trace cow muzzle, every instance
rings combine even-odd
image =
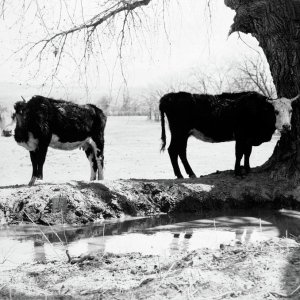
[[[289,132],[291,129],[291,125],[289,124],[284,124],[282,127],[282,132]]]
[[[9,137],[13,135],[13,131],[9,129],[3,129],[2,134],[2,136],[7,137]]]

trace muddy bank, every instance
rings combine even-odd
[[[96,182],[73,182],[62,184],[50,184],[45,182],[33,187],[23,186],[8,186],[0,187],[0,219],[2,224],[10,224],[25,221],[35,222],[41,224],[59,224],[63,223],[76,224],[84,224],[90,222],[95,222],[102,219],[119,217],[123,215],[138,216],[151,215],[160,213],[199,212],[212,209],[246,208],[255,207],[280,208],[298,209],[300,205],[300,187],[295,187],[287,180],[278,181],[272,180],[265,174],[252,174],[243,179],[235,178],[230,171],[217,173],[195,179],[173,180],[120,180]]]
[[[81,259],[68,262],[67,255],[65,262],[53,261],[47,264],[40,263],[26,264],[9,271],[3,271],[0,277],[0,299],[125,299],[215,299],[234,298],[246,300],[276,299],[287,295],[291,299],[299,299],[299,290],[294,292],[299,285],[300,265],[300,248],[298,243],[292,240],[275,238],[271,240],[255,244],[220,245],[219,249],[202,249],[189,252],[184,251],[165,257],[135,253],[120,255],[97,253],[91,253]]]

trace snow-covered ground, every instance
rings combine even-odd
[[[148,121],[146,117],[108,117],[107,125],[105,133],[105,179],[152,178],[174,178],[173,172],[167,151],[160,153],[160,140],[161,130],[159,122]],[[188,159],[197,176],[211,173],[220,170],[233,169],[235,157],[234,152],[234,142],[213,144],[202,142],[191,137],[188,143]],[[63,151],[49,148],[44,168],[44,182],[67,182],[73,180],[88,180],[90,175],[90,169],[88,161],[83,150]],[[29,152],[16,144],[13,137],[0,137],[0,186],[19,184],[27,184],[31,177],[32,170]],[[252,167],[260,165],[268,159],[272,153],[278,137],[273,137],[272,141],[253,148],[250,163]],[[167,144],[171,140],[167,129]],[[183,168],[180,164],[184,176],[186,176]]]

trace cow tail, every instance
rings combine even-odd
[[[161,136],[162,143],[161,147],[161,151],[164,151],[165,150],[166,142],[166,138],[165,125],[165,121],[164,112],[162,108],[162,101],[160,104],[159,110],[160,108],[161,120],[161,127],[162,131]]]

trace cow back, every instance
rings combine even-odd
[[[20,128],[16,128],[17,133],[20,132],[23,137],[26,132],[31,132],[36,138],[50,142],[52,135],[58,136],[61,143],[81,141],[91,136],[93,131],[97,131],[104,130],[106,118],[101,109],[100,109],[93,105],[80,105],[67,101],[61,100],[57,100],[40,96],[35,96],[26,103],[26,123]]]

